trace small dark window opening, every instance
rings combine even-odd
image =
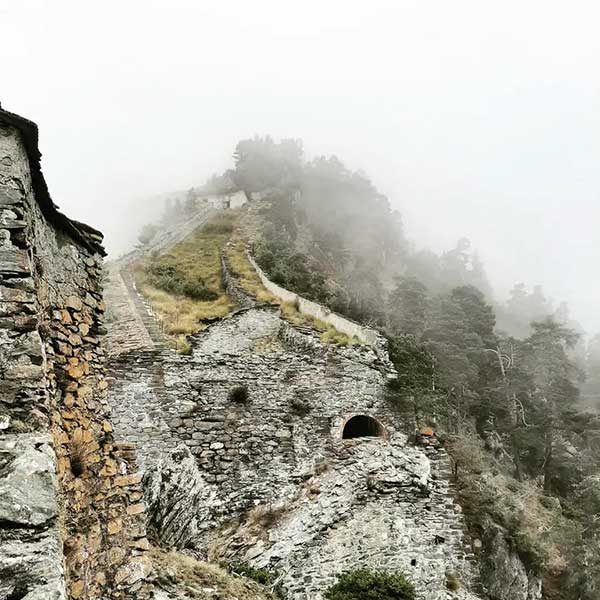
[[[417,559],[413,559],[415,558],[411,559],[411,566],[416,566],[417,564]]]
[[[344,427],[343,434],[343,439],[348,439],[364,437],[384,437],[384,430],[380,423],[372,417],[365,415],[357,415],[348,420]]]

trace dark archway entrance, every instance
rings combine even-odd
[[[375,418],[365,415],[358,415],[349,419],[346,423],[343,430],[343,439],[348,439],[364,437],[385,437],[385,431],[383,427]]]

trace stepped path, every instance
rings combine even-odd
[[[145,470],[147,463],[156,461],[164,454],[173,450],[179,442],[173,435],[169,420],[181,410],[173,406],[165,385],[164,363],[174,356],[167,345],[159,323],[149,306],[137,290],[131,265],[151,254],[163,254],[207,221],[214,211],[204,210],[191,217],[184,223],[175,223],[156,236],[151,243],[107,265],[104,295],[107,307],[105,345],[107,352],[107,374],[114,432],[118,441],[145,448],[144,454],[138,455],[140,469]]]
[[[182,223],[176,223],[156,236],[151,243],[107,265],[107,273],[104,294],[107,307],[106,324],[108,332],[104,340],[109,358],[135,351],[162,351],[166,349],[165,340],[158,321],[148,305],[137,290],[131,268],[132,263],[152,253],[164,254],[203,224],[214,214],[213,210],[203,209]]]

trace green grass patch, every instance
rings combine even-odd
[[[217,216],[208,223],[196,230],[164,255],[150,258],[135,265],[133,271],[137,287],[149,303],[161,322],[164,333],[168,335],[177,349],[182,352],[190,351],[185,337],[204,328],[202,321],[223,317],[231,312],[233,305],[222,288],[220,255],[222,249],[228,241],[235,226],[235,216],[227,212]]]

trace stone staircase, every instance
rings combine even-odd
[[[109,357],[131,352],[149,351],[162,352],[168,348],[160,322],[150,307],[137,290],[132,270],[132,264],[150,254],[164,254],[212,217],[215,212],[213,209],[203,209],[182,223],[177,223],[159,235],[148,245],[137,249],[116,261],[108,263],[108,277],[105,283],[105,299],[108,308],[106,322],[108,332],[106,336],[106,346]]]

